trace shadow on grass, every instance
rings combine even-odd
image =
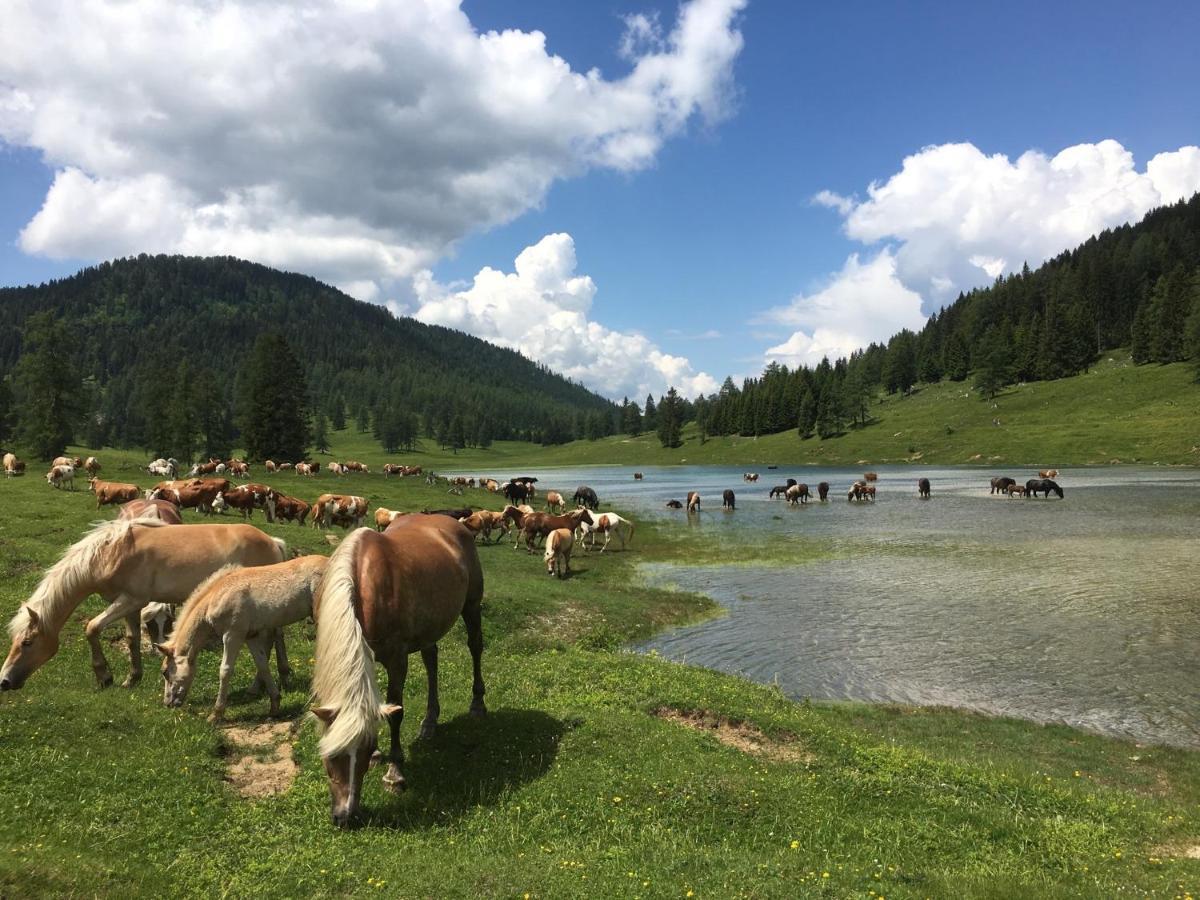
[[[367,796],[362,826],[407,829],[444,825],[460,817],[476,807],[496,804],[514,789],[543,777],[553,765],[562,736],[574,726],[538,710],[498,709],[479,719],[464,714],[440,724],[433,739],[410,743],[403,769],[409,788],[401,795]],[[386,737],[381,748],[387,753]]]

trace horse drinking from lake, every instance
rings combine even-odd
[[[60,631],[77,607],[92,593],[99,593],[109,606],[85,625],[95,676],[101,688],[110,685],[113,680],[99,637],[109,623],[125,619],[131,670],[123,686],[132,687],[141,679],[140,611],[149,601],[182,604],[199,584],[224,565],[257,566],[280,562],[286,558],[286,544],[250,525],[171,524],[155,519],[117,519],[97,524],[52,566],[9,624],[13,645],[0,673],[0,690],[18,690],[32,673],[58,652]]]
[[[1044,498],[1048,498],[1051,492],[1055,493],[1060,499],[1064,498],[1064,491],[1056,482],[1048,478],[1044,479],[1030,479],[1025,483],[1026,498],[1037,496],[1040,491],[1043,494]]]
[[[918,494],[921,499],[929,499],[931,495],[931,486],[928,478],[923,477],[918,480]]]
[[[376,746],[378,726],[386,718],[390,729],[391,748],[383,785],[392,791],[406,787],[401,768],[404,758],[398,734],[404,713],[402,702],[409,654],[420,651],[428,676],[427,712],[420,731],[421,738],[432,737],[440,711],[437,681],[438,642],[462,616],[473,661],[472,716],[486,713],[481,669],[483,645],[481,610],[484,582],[477,550],[469,531],[447,517],[412,515],[397,520],[381,535],[366,527],[350,534],[332,553],[315,605],[317,628],[313,689],[316,705],[313,710],[323,732],[318,747],[330,782],[332,820],[336,826],[347,827],[359,809],[363,777]],[[387,704],[382,703],[373,670],[377,657],[388,671]]]

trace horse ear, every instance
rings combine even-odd
[[[403,706],[401,705],[389,703],[384,703],[379,707],[381,715],[385,718],[389,718],[393,715],[403,710]]]
[[[40,624],[40,617],[36,611],[30,606],[26,604],[25,609],[28,619],[30,628],[37,628]]]
[[[338,715],[338,710],[331,707],[313,707],[311,710],[312,714],[326,725],[331,725]]]
[[[162,656],[170,658],[173,658],[175,654],[173,645],[168,642],[164,642],[155,645],[155,647]]]

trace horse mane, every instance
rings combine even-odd
[[[364,736],[375,734],[381,719],[381,699],[374,672],[374,656],[363,634],[355,609],[357,594],[354,579],[358,547],[371,528],[363,527],[352,532],[335,550],[329,559],[321,588],[315,648],[316,661],[313,677],[314,704],[336,710],[336,715],[331,724],[318,723],[323,732],[319,745],[319,754],[326,758],[343,754],[361,742]]]
[[[131,520],[114,519],[94,523],[89,531],[78,541],[66,549],[58,561],[47,570],[29,600],[21,606],[8,625],[10,636],[14,638],[23,633],[29,626],[28,608],[32,608],[44,621],[57,623],[64,619],[79,603],[72,600],[85,582],[105,562],[103,558],[107,551],[125,538],[135,525],[139,527],[161,527],[167,524],[159,520],[136,519]]]
[[[179,616],[170,640],[177,652],[187,653],[195,639],[196,632],[204,620],[204,615],[211,604],[213,592],[210,590],[216,582],[231,572],[243,567],[237,564],[230,564],[221,567],[199,584],[188,597]]]

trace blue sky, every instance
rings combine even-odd
[[[382,205],[368,224],[372,234],[402,218],[388,246],[420,246],[419,261],[357,276],[354,252],[312,272],[396,310],[463,328],[522,349],[610,394],[677,380],[695,391],[728,374],[753,374],[770,358],[803,363],[825,348],[883,338],[976,282],[1073,245],[1095,229],[1138,217],[1150,206],[1200,189],[1200,168],[1191,154],[1163,159],[1165,175],[1147,172],[1149,159],[1200,143],[1198,112],[1200,8],[1193,4],[1007,4],[1001,9],[973,4],[806,4],[753,1],[720,23],[741,42],[713,78],[723,96],[718,115],[706,116],[702,97],[681,127],[648,124],[657,146],[635,162],[554,157],[546,181],[505,190],[507,206],[498,213],[446,222],[433,211]],[[172,207],[124,241],[83,233],[69,221],[118,202],[88,182],[22,246],[17,235],[41,210],[57,171],[71,165],[97,180],[138,178],[140,162],[114,161],[6,121],[0,96],[0,283],[22,284],[64,274],[141,238],[156,242],[155,221],[171,223]],[[476,32],[510,29],[544,32],[547,50],[579,73],[595,67],[608,82],[625,78],[637,58],[619,51],[632,13],[657,16],[665,54],[680,10],[674,3],[466,2],[462,8]],[[494,319],[542,309],[515,277],[463,290],[484,267],[512,274],[517,254],[532,247],[539,271],[591,277],[591,284],[546,288],[578,322],[528,344]],[[187,237],[155,249],[225,250],[305,270],[303,254],[291,259],[259,237],[239,245],[240,229],[226,227],[219,239]],[[160,147],[135,128],[108,132],[130,142],[148,174],[213,137],[202,129]],[[36,104],[80,90],[69,75],[46,86],[19,63],[0,64],[0,86],[23,90]],[[237,156],[204,183],[170,172],[154,199],[174,190],[212,199],[224,178],[245,185]],[[870,200],[868,184],[887,184],[922,149],[964,144],[976,149],[923,154],[889,195]],[[309,212],[348,215],[327,191],[304,187]],[[66,2],[59,21],[64,55],[85,39],[71,34],[72,4]],[[648,355],[657,361],[624,379],[604,373]],[[841,211],[811,199],[825,189],[849,200]],[[969,223],[980,217],[1015,223],[974,234]],[[918,228],[910,223],[959,193],[965,195]],[[1068,178],[1052,158],[1081,146]],[[1056,223],[1030,237],[1020,215]],[[467,154],[493,139],[485,130],[467,137]],[[538,244],[552,234],[570,234],[574,246]],[[1030,150],[1044,155],[1021,168],[1016,161]],[[1011,169],[986,162],[994,153],[1007,156]],[[403,92],[404,81],[395,78],[380,89]],[[115,13],[92,28],[120,27]],[[520,132],[520,105],[506,119]],[[170,111],[177,98],[155,98]],[[340,177],[335,159],[327,178]]]

